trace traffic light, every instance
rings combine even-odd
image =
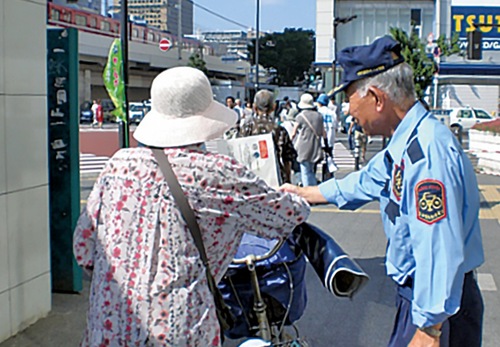
[[[476,29],[474,31],[468,32],[467,37],[468,42],[467,51],[467,59],[472,60],[481,60],[482,58],[482,33],[480,30]]]

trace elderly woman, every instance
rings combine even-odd
[[[227,156],[208,152],[202,143],[220,137],[237,122],[235,112],[214,101],[209,81],[203,73],[193,68],[179,67],[167,70],[156,77],[151,88],[152,110],[148,113],[133,135],[144,147],[119,150],[110,160],[96,182],[78,222],[74,235],[74,253],[79,265],[93,271],[87,327],[81,346],[220,346],[220,331],[213,298],[208,286],[204,267],[197,248],[153,154],[151,148],[162,148],[172,167],[199,223],[210,266],[217,282],[221,279],[233,257],[244,232],[253,233],[266,238],[286,237],[294,227],[308,218],[309,206],[305,201],[295,195],[274,190],[237,161]]]

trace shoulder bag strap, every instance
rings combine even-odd
[[[316,137],[321,138],[321,136],[319,136],[314,128],[311,124],[309,120],[307,118],[303,112],[302,114],[300,114],[307,124],[311,129]]]
[[[166,155],[164,153],[162,149],[152,148],[151,149],[169,186],[171,192],[191,233],[197,248],[198,248],[202,261],[206,269],[206,273],[210,290],[213,294],[216,287],[214,278],[211,272],[201,234],[196,218],[180,185],[177,178],[174,173]]]

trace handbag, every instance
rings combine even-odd
[[[172,194],[191,233],[201,258],[206,270],[206,275],[209,288],[214,298],[217,316],[221,329],[221,335],[235,326],[236,320],[230,309],[226,304],[211,272],[200,230],[193,211],[188,202],[166,156],[161,149],[155,148],[151,148],[154,156],[158,162],[161,170],[170,188]]]

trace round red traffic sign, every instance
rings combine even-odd
[[[162,38],[159,43],[159,47],[161,51],[168,51],[171,46],[172,45],[170,40],[166,38]]]

